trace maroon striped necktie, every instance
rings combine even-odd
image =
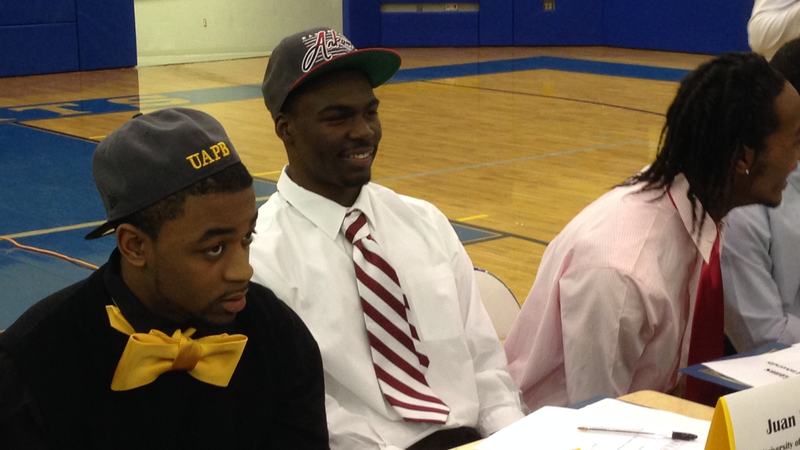
[[[353,257],[358,288],[373,360],[373,364],[380,388],[387,402],[408,422],[445,423],[450,410],[432,391],[424,377],[429,363],[428,358],[416,349],[421,345],[415,327],[408,322],[409,304],[401,289],[396,273],[381,255],[382,251],[370,234],[366,218],[359,210],[352,210],[345,218],[341,228],[347,240],[353,244]]]

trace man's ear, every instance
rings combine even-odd
[[[130,224],[125,223],[116,227],[116,236],[117,246],[120,251],[122,257],[132,265],[139,268],[144,267],[148,258],[148,253],[152,251],[153,243],[152,239],[141,230]]]
[[[736,174],[744,175],[748,175],[754,166],[755,162],[755,151],[750,148],[746,146],[742,146],[738,152],[735,158],[734,165],[734,169]]]
[[[277,136],[286,144],[290,143],[293,138],[293,130],[288,116],[284,113],[280,112],[275,120],[275,131]]]

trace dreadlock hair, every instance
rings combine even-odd
[[[177,192],[148,207],[134,213],[122,219],[120,223],[128,223],[139,229],[155,242],[164,224],[168,221],[177,219],[183,216],[186,199],[190,196],[199,196],[211,194],[223,194],[237,193],[250,187],[253,183],[253,179],[243,164],[239,162],[228,167]]]
[[[675,99],[668,110],[665,125],[662,130],[656,159],[646,170],[621,183],[626,186],[644,182],[643,191],[660,189],[671,184],[678,174],[683,173],[690,185],[687,196],[692,205],[693,228],[697,229],[696,203],[699,199],[704,211],[719,210],[729,203],[734,161],[746,147],[754,151],[756,162],[764,149],[765,139],[777,130],[779,123],[774,101],[784,88],[784,77],[769,65],[763,56],[753,53],[726,53],[698,67],[682,80]],[[698,226],[703,226],[704,214]]]
[[[778,71],[798,90],[800,90],[800,38],[788,42],[781,47],[775,54],[769,64]]]

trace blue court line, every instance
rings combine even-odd
[[[503,237],[502,233],[497,232],[493,230],[484,229],[480,229],[467,225],[463,225],[453,221],[450,221],[462,244],[466,245],[471,243],[480,242],[490,239]]]
[[[26,121],[84,115],[92,115],[119,112],[137,112],[141,109],[157,109],[168,106],[185,106],[262,98],[260,85],[254,84],[165,93],[83,100],[55,103],[28,105],[0,108],[0,124],[4,121]],[[679,81],[689,72],[688,70],[639,65],[540,56],[526,58],[400,70],[388,83],[398,83],[491,74],[542,69],[662,81]]]
[[[170,98],[185,100],[194,104],[203,104],[214,103],[262,98],[261,85],[244,85],[219,88],[214,88],[190,91],[186,91],[168,94]]]
[[[428,80],[440,78],[449,78],[543,69],[591,74],[643,79],[659,81],[679,81],[691,71],[688,70],[639,65],[584,60],[543,56],[535,57],[444,66],[429,67],[401,70],[388,83],[396,83]]]
[[[253,99],[262,97],[260,85],[241,85],[225,87],[173,92],[165,94],[150,94],[74,101],[20,106],[0,108],[0,124],[4,121],[26,121],[85,115],[92,115],[121,112],[128,112],[135,113],[142,109],[156,109],[169,106],[183,106]]]

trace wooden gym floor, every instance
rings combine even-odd
[[[373,180],[398,192],[427,200],[438,206],[453,223],[475,265],[500,276],[521,302],[526,298],[547,243],[587,204],[653,160],[665,113],[676,91],[678,80],[710,56],[596,47],[554,48],[398,49],[404,59],[401,71],[390,84],[377,88],[384,137],[373,170]],[[90,175],[91,154],[97,142],[140,110],[146,112],[172,106],[192,107],[210,113],[222,122],[249,170],[258,178],[257,193],[262,202],[274,191],[274,182],[287,159],[259,93],[267,58],[0,79],[0,194],[0,236],[12,237],[24,244],[52,250],[101,265],[115,245],[111,237],[88,243],[81,238],[95,222],[103,221],[104,213]],[[28,253],[0,240],[0,329],[5,328],[35,301],[88,275],[89,270],[46,256]]]

